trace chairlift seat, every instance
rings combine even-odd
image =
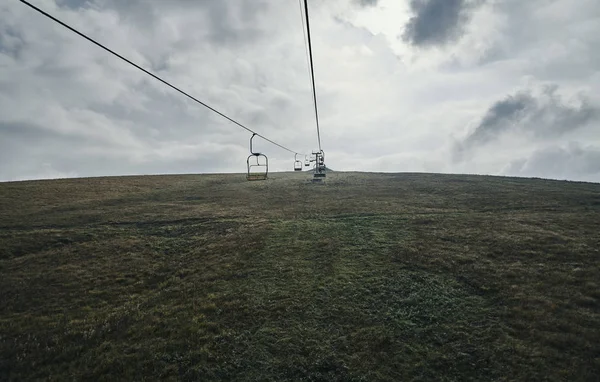
[[[246,179],[249,181],[253,181],[266,180],[268,177],[268,159],[266,155],[259,153],[252,153],[247,160],[247,174]]]
[[[246,175],[248,176],[246,177],[248,181],[255,181],[266,180],[267,178],[267,174],[265,173],[251,173]]]
[[[249,181],[253,181],[266,180],[268,176],[268,157],[260,152],[254,152],[252,143],[254,137],[258,134],[254,133],[250,139],[250,149],[251,155],[247,159],[247,172],[246,179]]]

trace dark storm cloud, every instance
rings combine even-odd
[[[553,136],[558,136],[586,125],[600,116],[600,108],[596,105],[591,104],[586,98],[579,98],[576,103],[566,103],[557,92],[558,88],[554,86],[546,86],[537,97],[529,91],[519,92],[493,104],[488,110],[474,131],[464,141],[463,149],[486,143],[494,139],[506,131],[529,132],[538,137]]]
[[[429,46],[444,45],[460,38],[464,32],[464,25],[469,21],[471,12],[477,4],[472,1],[466,0],[411,0],[410,6],[414,16],[410,18],[406,26],[402,37],[404,41],[416,46]]]
[[[484,143],[492,139],[499,134],[507,129],[515,123],[524,118],[527,113],[531,113],[537,106],[536,101],[530,93],[523,92],[511,95],[491,106],[473,133],[468,138],[466,142],[470,145],[478,143]]]

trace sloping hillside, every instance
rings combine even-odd
[[[243,175],[204,175],[125,177],[0,183],[0,380],[280,380],[335,381],[416,380],[598,380],[600,374],[600,184],[492,177],[419,174],[333,173],[322,186],[309,183],[309,173],[274,173],[267,182],[246,182]]]

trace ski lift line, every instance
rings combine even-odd
[[[304,0],[305,9],[306,25],[307,32],[308,38],[308,47],[310,62],[310,69],[312,81],[313,94],[314,100],[315,113],[317,132],[319,151],[322,151],[321,145],[320,130],[318,112],[316,90],[314,72],[314,67],[312,51],[312,47],[310,30],[309,17],[308,0]]]
[[[304,13],[303,0],[299,0],[300,12],[300,18],[301,20],[303,37],[304,41],[305,55],[307,67],[309,70],[307,73],[309,81],[309,83],[312,89],[312,80],[310,72],[310,57],[309,59],[308,44],[306,34],[306,28],[305,24]],[[311,98],[313,102],[316,102],[314,97],[314,93],[311,92]]]
[[[236,121],[196,98],[145,69],[119,54],[77,30],[53,16],[25,0],[18,0],[22,3],[28,6],[43,15],[47,17],[85,39],[124,61],[176,91],[208,109],[249,132],[282,149],[294,154],[301,154],[272,140],[271,140]]]

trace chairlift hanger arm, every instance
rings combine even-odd
[[[254,133],[253,134],[250,139],[250,151],[252,155],[256,155],[254,156],[260,155],[260,153],[255,153],[253,149],[253,141],[254,137],[258,134]]]

